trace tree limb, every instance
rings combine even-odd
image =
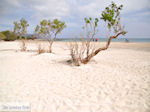
[[[108,49],[109,46],[112,39],[116,38],[120,35],[124,34],[123,30],[122,32],[118,33],[114,36],[110,36],[107,42],[105,47],[100,48],[96,50],[92,53],[82,60],[81,59],[82,63],[86,64],[89,60],[100,52],[100,51]]]

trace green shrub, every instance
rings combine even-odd
[[[0,31],[0,40],[2,40],[6,39],[6,36],[2,33]]]
[[[1,33],[7,37],[3,40],[8,41],[13,41],[17,39],[17,35],[16,34],[12,32],[7,30],[8,31],[2,31]]]

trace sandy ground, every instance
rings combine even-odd
[[[66,43],[58,42],[54,43],[53,54],[45,53],[38,55],[34,52],[19,52],[19,42],[15,42],[0,42],[0,102],[29,102],[31,105],[31,111],[34,112],[150,112],[150,43],[112,43],[110,47],[107,51],[103,51],[93,58],[89,64],[78,67],[70,65],[66,62],[70,57],[68,48],[66,47]],[[36,49],[35,43],[31,41],[28,45],[28,49]]]

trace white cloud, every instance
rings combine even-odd
[[[95,16],[94,17],[99,15],[99,8],[98,8],[96,3],[91,3],[83,6],[81,6],[78,8],[80,13],[83,15],[84,13],[84,16],[93,16],[91,17]]]
[[[150,0],[124,0],[121,2],[120,0],[120,3],[124,4],[124,8],[125,12],[138,11],[143,9],[150,8]]]
[[[104,10],[106,6],[108,6],[111,2],[112,0],[91,0],[91,1],[86,4],[82,5],[79,4],[77,7],[79,8],[80,13],[85,14],[89,16],[94,16],[100,14],[102,10]],[[127,13],[135,11],[144,10],[142,9],[150,8],[150,0],[113,0],[115,3],[119,4],[119,5],[123,4],[124,5],[123,12],[123,13]]]
[[[139,13],[133,15],[139,17],[144,17],[142,16],[146,17],[144,16],[150,16],[150,11],[146,11]]]
[[[67,22],[67,27],[78,28],[76,27],[81,27],[78,23],[72,22]]]
[[[19,0],[1,0],[0,3],[0,16],[4,15],[9,14],[13,11],[15,11],[13,10],[21,6],[21,4],[17,1]]]
[[[52,18],[53,16],[61,18],[61,17],[68,16],[70,12],[69,11],[69,4],[66,4],[68,3],[64,0],[58,0],[60,1],[54,0],[46,0],[43,2],[39,1],[41,0],[34,1],[36,0],[33,0],[31,6],[30,4],[30,8],[31,8],[35,11],[35,15],[41,15],[38,17],[42,16],[43,17],[47,17],[45,18],[49,17]]]
[[[61,18],[61,17],[68,16],[70,12],[69,13],[70,9],[69,11],[69,5],[66,0],[1,0],[0,7],[0,14],[5,14],[14,13],[16,9],[17,10],[22,10],[23,8],[27,10],[32,10],[34,13],[34,15],[32,15],[37,17],[39,14],[39,18],[44,17],[50,17],[52,18],[53,16]],[[25,13],[24,11],[23,13]],[[19,8],[21,9],[18,9]]]

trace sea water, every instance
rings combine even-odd
[[[150,42],[150,38],[115,38],[117,39],[112,39],[113,42]],[[76,38],[60,38],[55,41],[63,41],[67,42],[72,41],[81,41],[84,39]],[[100,42],[104,42],[108,40],[107,38],[98,38],[99,43]],[[86,39],[85,38],[85,40],[86,40]]]

